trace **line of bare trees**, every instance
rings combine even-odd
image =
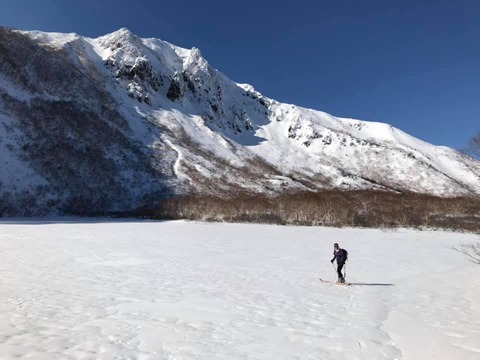
[[[317,192],[288,193],[272,197],[263,194],[239,193],[226,197],[204,196],[194,195],[164,200],[158,208],[144,213],[143,215],[159,219],[184,219],[204,221],[239,222],[281,224],[333,226],[337,227],[350,226],[382,228],[409,227],[425,227],[471,231],[480,233],[480,199],[463,197],[455,198],[443,198],[412,193],[402,194],[374,191],[326,191]]]

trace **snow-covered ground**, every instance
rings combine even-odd
[[[185,222],[112,222],[100,221],[39,223],[26,221],[0,222],[0,359],[28,358],[37,359],[219,359],[480,359],[480,266],[472,264],[450,247],[459,243],[477,241],[474,235],[440,232],[401,230],[394,232],[375,230],[290,227],[259,225],[189,223]],[[333,242],[338,242],[349,251],[350,260],[346,269],[351,286],[338,286],[321,283],[319,277],[336,280],[331,262]]]

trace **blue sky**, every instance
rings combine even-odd
[[[183,47],[198,47],[210,63],[234,81],[249,83],[265,95],[280,101],[325,111],[334,115],[389,123],[417,137],[434,144],[462,148],[475,133],[480,132],[480,1],[473,0],[425,1],[346,0],[340,1],[251,1],[161,1],[41,0],[0,0],[0,25],[22,29],[78,33],[85,36],[96,37],[126,27],[141,37],[157,37]]]

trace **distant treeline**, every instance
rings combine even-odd
[[[377,191],[324,191],[320,192],[287,193],[272,197],[263,194],[241,193],[222,197],[194,195],[166,199],[155,209],[141,211],[140,216],[158,219],[184,219],[202,221],[260,223],[293,225],[351,227],[391,228],[402,227],[423,227],[467,231],[480,233],[480,198],[471,197],[445,198],[412,193],[399,194]]]

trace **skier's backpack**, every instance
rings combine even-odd
[[[344,249],[341,249],[344,251],[344,255],[343,253],[345,261],[349,260],[348,259],[348,251]]]

